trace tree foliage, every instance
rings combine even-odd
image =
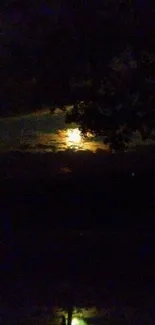
[[[139,131],[143,140],[150,137],[155,126],[155,51],[154,53],[155,40],[152,20],[150,16],[152,6],[144,1],[143,6],[136,0],[132,2],[127,1],[121,2],[121,6],[117,7],[118,12],[114,14],[114,19],[118,24],[114,23],[111,27],[112,31],[105,34],[101,33],[99,37],[101,43],[105,43],[105,39],[109,37],[111,42],[114,39],[118,40],[119,35],[121,35],[121,46],[117,46],[117,41],[114,44],[113,48],[106,43],[105,51],[107,56],[99,49],[101,59],[99,67],[98,62],[99,57],[92,54],[95,64],[91,62],[93,69],[91,74],[92,82],[91,96],[87,100],[75,102],[71,113],[67,113],[66,122],[77,122],[84,134],[89,131],[95,135],[99,135],[103,136],[104,142],[109,144],[112,149],[119,150],[124,150],[132,139],[132,132]],[[128,19],[128,24],[129,32],[126,28],[126,21],[122,18],[121,25],[119,22],[121,15],[126,9],[130,9],[126,15]],[[108,53],[113,53],[111,54],[107,60]]]

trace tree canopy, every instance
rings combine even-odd
[[[104,34],[100,28],[99,40],[97,42],[95,56],[92,54],[93,59],[91,63],[92,70],[91,71],[92,87],[89,93],[89,98],[75,102],[71,113],[67,113],[66,122],[75,122],[79,124],[81,131],[85,134],[89,131],[95,135],[99,135],[103,136],[103,141],[109,144],[112,149],[119,150],[124,150],[132,139],[133,132],[139,131],[143,140],[151,137],[155,124],[155,110],[154,106],[155,100],[155,55],[154,51],[155,41],[152,17],[153,7],[150,2],[144,1],[142,8],[137,0],[132,2],[128,1],[121,2],[121,6],[115,12],[113,22],[110,27],[110,32],[106,30]],[[126,17],[120,16],[125,12],[129,22],[126,26]],[[105,50],[101,49],[101,44],[106,42]],[[105,41],[107,37],[111,45]],[[119,44],[118,40],[119,36],[121,40]]]

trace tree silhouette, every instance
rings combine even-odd
[[[138,0],[132,1],[122,1],[117,14],[114,14],[114,24],[112,30],[106,30],[105,35],[102,31],[96,44],[96,38],[92,45],[97,48],[95,56],[93,55],[94,51],[92,51],[92,58],[91,62],[92,72],[92,86],[90,98],[81,102],[75,102],[71,113],[67,113],[66,120],[68,123],[75,122],[79,124],[81,131],[85,134],[89,131],[95,135],[99,135],[103,136],[103,141],[115,150],[124,150],[132,139],[132,132],[139,131],[143,140],[151,137],[155,124],[155,111],[154,107],[155,99],[155,68],[155,55],[154,51],[155,39],[153,29],[153,22],[149,22],[152,6],[144,0],[142,8]],[[120,25],[119,20],[126,7],[129,11],[127,15],[129,32],[127,31],[125,18],[122,18]],[[98,41],[106,43],[104,56]],[[111,40],[116,40],[111,48],[106,41],[107,37]],[[99,67],[98,65],[99,52],[102,57]],[[121,35],[121,43],[117,44],[118,35]],[[109,52],[112,54],[107,59]]]

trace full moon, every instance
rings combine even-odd
[[[67,141],[70,146],[73,145],[73,146],[80,145],[82,141],[82,138],[80,130],[77,128],[73,129],[68,129],[67,132]]]

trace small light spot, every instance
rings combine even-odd
[[[62,169],[61,167],[59,171],[62,173],[71,173],[73,171],[68,167],[62,167]]]

